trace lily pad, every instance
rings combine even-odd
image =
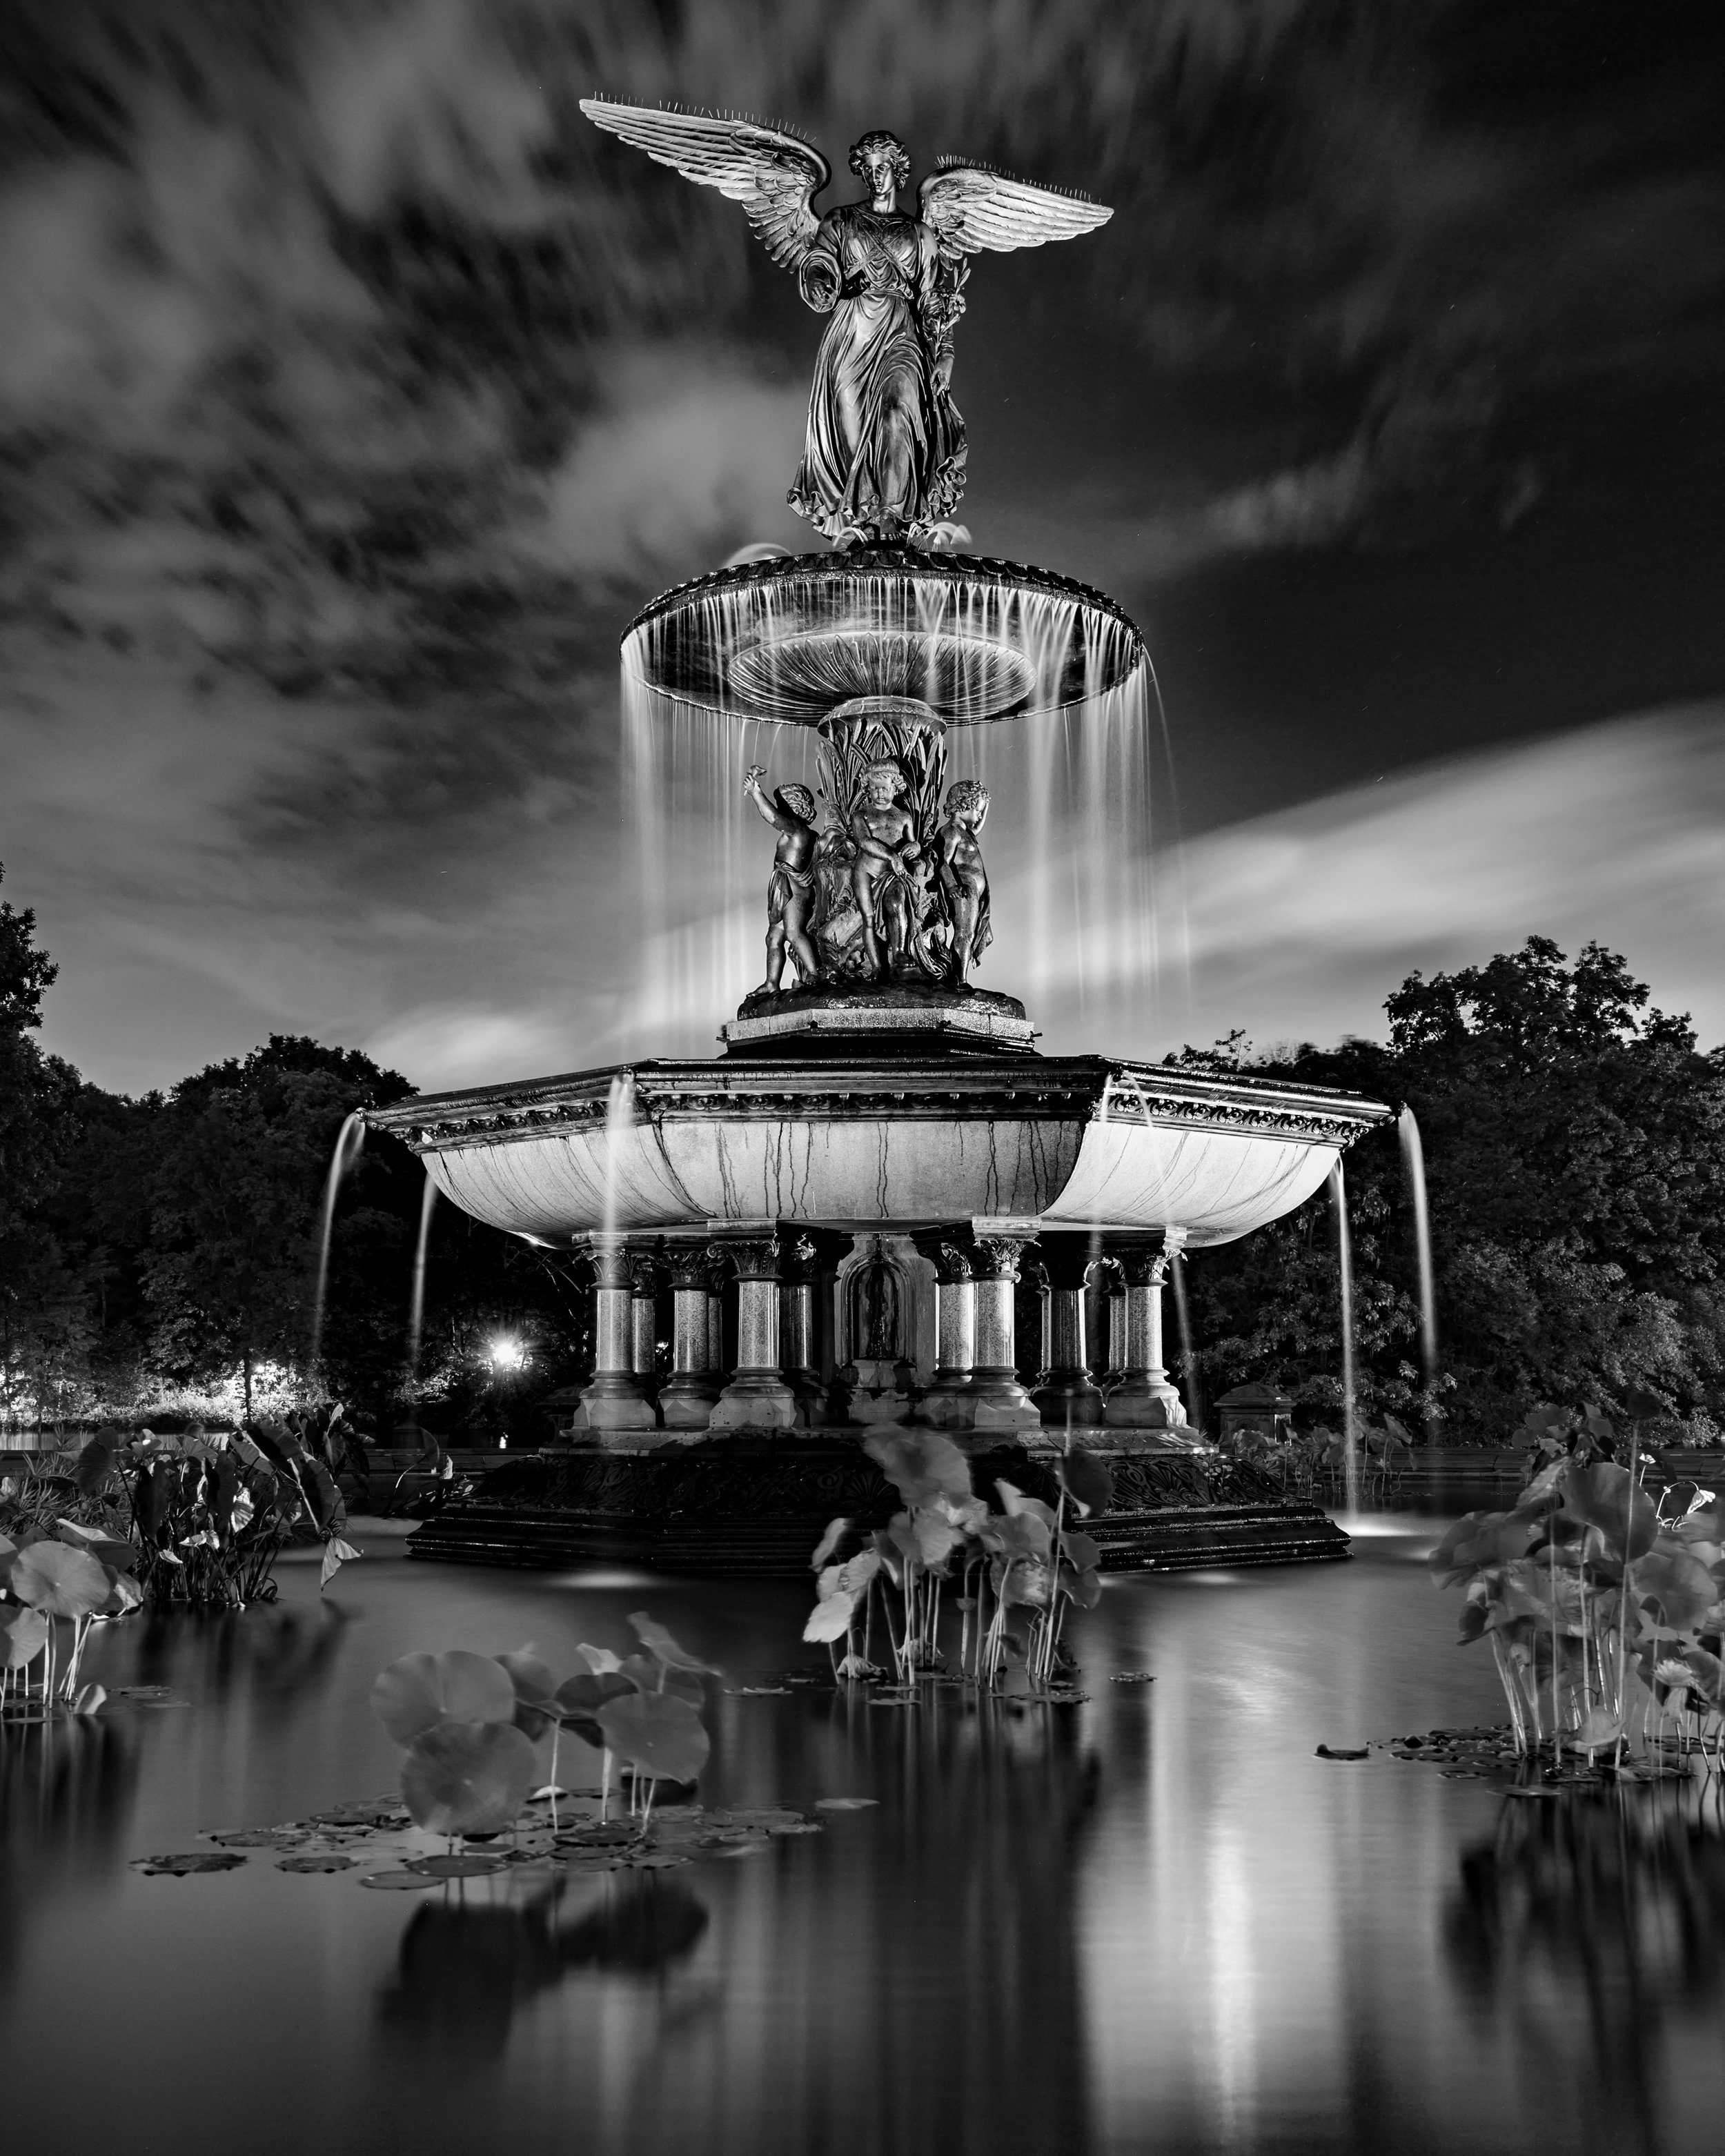
[[[780,1697],[789,1696],[790,1686],[747,1686],[726,1689],[726,1696],[742,1697]]]
[[[815,1799],[814,1809],[818,1811],[848,1811],[878,1807],[880,1799],[866,1797],[832,1797]]]
[[[382,1891],[407,1891],[429,1889],[439,1882],[433,1878],[413,1871],[395,1871],[366,1875],[358,1882],[364,1887]]]
[[[442,1834],[502,1830],[513,1824],[534,1781],[537,1764],[531,1743],[507,1717],[439,1722],[414,1737],[403,1768],[403,1793],[416,1824]],[[485,1665],[510,1691],[510,1717],[513,1716],[514,1696],[506,1676],[494,1661]]]
[[[294,1853],[280,1858],[276,1868],[285,1872],[306,1874],[333,1872],[355,1867],[357,1859],[334,1851]]]
[[[209,1838],[222,1847],[234,1849],[262,1848],[281,1848],[290,1840],[298,1838],[292,1830],[253,1829],[211,1834]]]
[[[1146,1671],[1129,1671],[1114,1673],[1110,1681],[1122,1685],[1134,1685],[1155,1681],[1153,1673]]]
[[[494,1875],[506,1869],[503,1857],[469,1854],[436,1855],[410,1861],[408,1869],[438,1879],[460,1879]]]
[[[154,1855],[140,1861],[140,1868],[147,1875],[162,1874],[173,1876],[226,1871],[245,1865],[245,1856],[230,1851],[217,1850]]]

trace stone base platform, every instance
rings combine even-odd
[[[450,1502],[415,1532],[406,1545],[410,1556],[436,1561],[557,1568],[600,1561],[696,1575],[803,1576],[823,1529],[841,1514],[867,1527],[884,1526],[901,1505],[896,1492],[855,1439],[839,1433],[793,1438],[766,1435],[627,1452],[572,1445],[516,1457],[491,1471],[471,1497]],[[1183,1453],[1126,1452],[1107,1457],[1115,1474],[1115,1503],[1105,1517],[1083,1523],[1101,1545],[1105,1571],[1137,1573],[1345,1558],[1348,1538],[1318,1506],[1284,1500],[1265,1479],[1240,1464]],[[988,1493],[998,1477],[1052,1503],[1057,1491],[1050,1448],[1004,1445],[972,1455],[974,1486]]]

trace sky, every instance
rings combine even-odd
[[[819,326],[728,204],[593,130],[575,102],[590,92],[740,110],[796,124],[838,167],[864,128],[894,127],[917,168],[958,152],[1100,198],[1116,215],[1083,241],[977,263],[953,380],[972,444],[964,517],[979,551],[1041,564],[1110,591],[1144,628],[1167,715],[1153,752],[1157,964],[1111,978],[998,941],[978,979],[1026,999],[1050,1048],[1151,1054],[1242,1028],[1259,1044],[1383,1031],[1382,999],[1409,971],[1477,963],[1537,933],[1608,944],[1711,1045],[1725,1038],[1725,413],[1724,24],[1708,4],[1479,0],[8,0],[0,43],[0,863],[59,967],[42,1039],[100,1085],[140,1092],[285,1030],[366,1049],[428,1088],[568,1070],[666,1046],[643,988],[638,871],[620,795],[617,635],[647,598],[755,541],[806,543],[786,506]],[[759,904],[766,834],[737,903]]]

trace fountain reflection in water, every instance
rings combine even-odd
[[[428,1173],[424,1182],[413,1270],[408,1332],[408,1379],[410,1385],[417,1380],[422,1343],[427,1259],[429,1232],[438,1194],[437,1185]]]
[[[1151,677],[1142,665],[1122,681],[1109,627],[1053,592],[992,595],[979,588],[965,618],[977,646],[1009,640],[1029,680],[1076,684],[1061,706],[985,724],[951,721],[945,729],[946,783],[973,778],[990,789],[987,837],[995,941],[979,984],[1033,998],[1050,1024],[1106,1009],[1125,1032],[1147,1033],[1154,1020],[1162,972],[1152,867]],[[717,1013],[733,1008],[762,978],[763,892],[771,844],[742,788],[751,763],[767,767],[770,788],[796,782],[820,793],[820,739],[810,723],[716,711],[651,685],[651,628],[624,650],[623,762],[641,888],[642,966],[629,1017],[631,1046],[678,1054],[706,1050]],[[701,598],[693,610],[714,650],[762,639],[760,598],[721,589]],[[904,694],[924,688],[938,710],[952,637],[932,624],[927,639],[930,679],[905,678]]]
[[[1358,1516],[1360,1507],[1360,1484],[1355,1387],[1355,1351],[1352,1255],[1345,1176],[1343,1162],[1338,1158],[1331,1170],[1328,1183],[1337,1244],[1341,1351],[1346,1507],[1349,1517]]]
[[[344,1119],[335,1142],[321,1200],[318,1261],[315,1290],[310,1353],[311,1361],[315,1366],[321,1354],[334,1212],[341,1184],[356,1164],[364,1145],[365,1123],[363,1111],[355,1110]]]
[[[1425,1417],[1428,1425],[1434,1424],[1437,1417],[1433,1390],[1437,1375],[1437,1336],[1431,1244],[1422,1139],[1413,1109],[1404,1106],[1399,1118],[1399,1132],[1404,1173],[1414,1217],[1416,1242],[1422,1368],[1426,1401]]]

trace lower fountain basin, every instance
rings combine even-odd
[[[1384,1105],[1337,1091],[1185,1073],[1097,1057],[1048,1058],[1024,1052],[824,1060],[809,1057],[654,1061],[414,1099],[368,1113],[368,1121],[409,1143],[446,1198],[497,1229],[556,1245],[606,1228],[623,1232],[771,1221],[849,1226],[1009,1219],[1063,1229],[1182,1229],[1191,1249],[1229,1243],[1296,1208],[1320,1187],[1348,1145],[1392,1114]]]

